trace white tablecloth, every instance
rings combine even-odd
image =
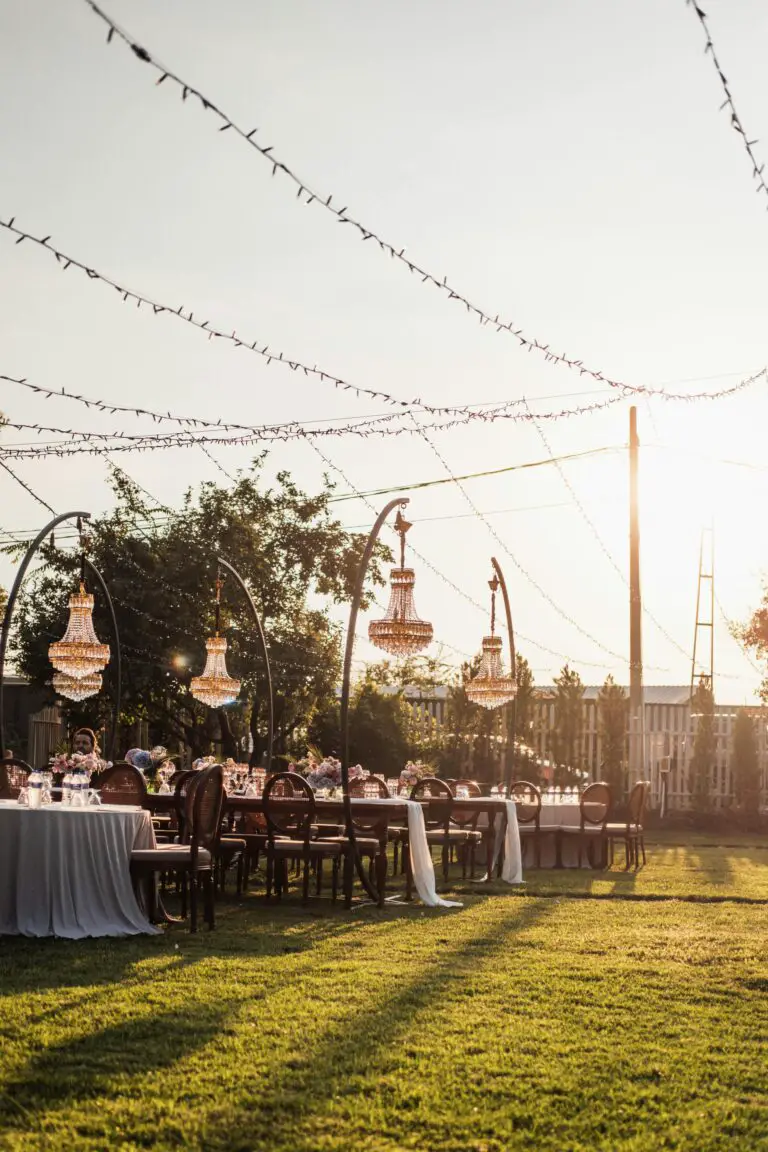
[[[566,804],[542,802],[540,813],[540,828],[572,826],[579,827],[581,818],[579,803]],[[564,868],[579,868],[578,837],[561,837],[561,863]],[[542,835],[540,842],[540,859],[542,868],[554,868],[556,863],[556,835]],[[533,862],[531,857],[529,864]],[[531,844],[531,854],[533,849]]]
[[[96,808],[72,809],[56,803],[32,811],[13,802],[0,802],[0,935],[53,936],[75,939],[87,937],[131,935],[158,931],[149,924],[135,900],[130,879],[130,858],[133,848],[154,848],[155,840],[149,812],[117,805]]]

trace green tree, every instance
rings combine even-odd
[[[691,763],[690,791],[692,804],[695,810],[704,811],[709,807],[712,769],[715,760],[716,740],[714,729],[714,699],[712,691],[706,680],[702,677],[694,692],[691,702],[691,714],[696,717],[696,726]]]
[[[386,776],[398,775],[409,758],[407,732],[408,718],[401,691],[396,690],[384,691],[366,674],[355,687],[350,697],[349,746],[351,763],[361,763],[367,770]],[[316,713],[309,724],[307,745],[318,748],[326,755],[341,755],[340,707],[338,701]],[[297,748],[299,755],[304,751]]]
[[[760,776],[756,736],[753,720],[745,710],[741,709],[737,712],[734,726],[731,768],[736,804],[751,814],[759,809]]]
[[[515,664],[515,678],[517,686],[517,694],[513,705],[507,706],[507,756],[513,758],[512,770],[514,778],[531,780],[537,783],[539,772],[532,751],[531,745],[533,736],[534,712],[533,705],[535,693],[533,673],[526,658],[517,653]]]
[[[555,783],[562,786],[577,783],[580,766],[579,749],[583,726],[583,699],[584,687],[579,674],[566,663],[555,681],[556,690],[554,731],[551,736],[551,752],[555,765]]]
[[[620,799],[624,791],[625,768],[627,753],[627,727],[629,702],[624,688],[614,682],[613,676],[609,675],[601,689],[598,698],[599,732],[601,741],[602,763],[601,767],[603,779],[611,786],[615,798]]]
[[[262,617],[270,651],[276,699],[276,752],[283,751],[313,713],[333,699],[340,672],[339,630],[319,600],[345,601],[351,593],[364,538],[346,531],[330,512],[328,482],[316,496],[307,495],[282,471],[270,486],[262,480],[263,456],[228,489],[209,482],[187,493],[180,510],[160,512],[146,503],[139,488],[117,470],[112,474],[117,506],[113,512],[92,522],[91,557],[104,576],[115,605],[124,656],[123,729],[140,719],[148,721],[151,740],[184,745],[196,755],[209,751],[212,741],[222,740],[224,754],[242,757],[249,732],[253,740],[253,762],[258,762],[264,748],[266,705],[263,663],[247,603],[233,580],[224,580],[222,629],[228,641],[229,673],[244,681],[239,703],[213,713],[191,699],[189,680],[203,669],[205,639],[213,631],[213,594],[217,553],[233,563],[249,587]],[[16,663],[37,687],[50,685],[49,643],[63,634],[67,615],[67,596],[73,587],[76,558],[47,545],[42,554],[48,565],[33,591],[20,599],[15,644]],[[112,704],[112,675],[106,670],[102,694],[66,711],[74,723],[100,724]],[[100,638],[110,640],[110,623],[99,593],[94,618]],[[378,547],[371,570],[372,580],[382,582],[379,565],[388,550]]]

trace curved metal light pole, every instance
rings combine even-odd
[[[0,756],[5,752],[5,729],[3,680],[7,647],[13,611],[23,579],[31,561],[41,544],[59,523],[74,518],[85,520],[90,520],[90,513],[74,511],[62,514],[53,518],[41,531],[30,545],[18,570],[8,598],[0,636]]]
[[[226,569],[236,580],[243,592],[249,605],[257,630],[261,645],[265,665],[268,693],[268,727],[266,773],[270,773],[271,769],[274,733],[274,702],[273,689],[269,659],[265,636],[260,617],[252,597],[245,583],[242,578],[233,566],[221,557],[216,557],[217,564]]]
[[[354,645],[356,622],[362,598],[365,578],[374,547],[380,531],[389,514],[397,507],[405,507],[410,502],[407,498],[399,497],[388,503],[379,515],[369,535],[357,572],[352,600],[347,633],[343,670],[342,692],[340,710],[341,744],[341,772],[346,831],[352,846],[356,871],[365,890],[372,899],[378,902],[380,894],[366,874],[357,845],[353,823],[351,800],[349,792],[349,704],[352,660]]]
[[[513,624],[509,597],[503,573],[497,559],[492,557],[491,562],[501,588],[505,610],[510,649],[510,666],[512,678],[516,680],[516,657]],[[510,725],[512,733],[510,754],[507,769],[507,796],[509,794],[514,774],[515,748],[516,714],[516,705],[517,699],[516,694],[510,705]]]
[[[122,667],[120,638],[115,610],[107,585],[101,573],[88,557],[84,555],[84,563],[94,576],[103,594],[111,616],[115,645],[115,695],[113,717],[109,746],[108,757],[110,761],[114,761],[116,739],[118,730],[121,707],[122,681]]]

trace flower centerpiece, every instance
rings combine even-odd
[[[341,762],[337,759],[330,757],[325,757],[319,762],[310,757],[308,761],[308,768],[302,773],[313,791],[333,790],[341,786]]]
[[[207,756],[205,757],[201,757],[193,761],[192,766],[191,765],[193,771],[200,771],[213,765],[217,762],[215,756]]]
[[[156,746],[149,751],[134,748],[129,750],[125,756],[125,761],[140,770],[149,784],[166,784],[168,780],[175,770],[173,762],[169,760],[167,749],[162,746]]]
[[[87,754],[79,753],[60,753],[53,756],[49,763],[49,770],[53,773],[63,776],[72,773],[84,773],[89,777],[102,771],[110,765],[92,752]]]
[[[419,761],[408,761],[399,776],[400,784],[405,786],[412,787],[425,777],[432,775],[431,771],[428,766]]]
[[[364,779],[370,775],[369,771],[363,768],[359,763],[349,768],[349,780]]]

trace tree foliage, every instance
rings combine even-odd
[[[690,770],[691,774],[690,787],[692,805],[698,811],[704,811],[709,807],[712,772],[716,750],[716,740],[714,728],[714,699],[712,691],[706,680],[702,676],[695,690],[691,702],[691,712],[696,718],[696,726]]]
[[[204,667],[204,641],[213,631],[213,599],[217,554],[230,561],[243,577],[259,610],[267,638],[275,690],[276,752],[286,747],[312,714],[332,700],[340,673],[340,633],[320,599],[341,602],[349,598],[365,539],[344,530],[327,503],[332,492],[327,480],[318,495],[308,496],[282,471],[270,486],[263,480],[263,456],[228,489],[209,482],[187,492],[181,510],[161,512],[147,504],[140,489],[116,469],[112,477],[117,504],[113,512],[92,522],[91,558],[103,574],[115,606],[123,653],[123,700],[121,720],[126,741],[131,723],[148,720],[151,740],[186,745],[196,756],[210,750],[211,742],[221,737],[224,753],[240,758],[250,730],[254,762],[260,760],[266,729],[266,684],[263,661],[248,604],[232,578],[224,580],[222,630],[228,639],[228,671],[244,681],[239,703],[214,713],[192,700],[188,682]],[[36,686],[49,685],[48,645],[63,634],[67,616],[67,596],[75,581],[76,558],[47,545],[42,554],[49,566],[19,603],[15,644],[17,664]],[[106,670],[102,695],[66,710],[73,723],[100,724],[113,704],[112,666]],[[99,592],[94,617],[100,638],[111,641],[111,623]],[[378,546],[371,567],[371,578],[381,584],[380,562],[389,552]]]
[[[736,804],[750,814],[759,809],[760,773],[755,728],[753,720],[745,710],[740,709],[737,713],[734,725],[731,764],[732,777]]]
[[[598,698],[599,731],[601,740],[602,763],[601,768],[603,779],[611,786],[614,797],[618,799],[624,793],[625,769],[627,754],[627,728],[629,703],[627,695],[623,687],[615,683],[613,677],[609,675],[602,686]]]
[[[555,721],[551,739],[551,751],[555,766],[555,783],[562,786],[576,784],[581,766],[580,747],[583,725],[583,702],[584,686],[578,673],[565,664],[555,681],[556,692],[555,703]]]

